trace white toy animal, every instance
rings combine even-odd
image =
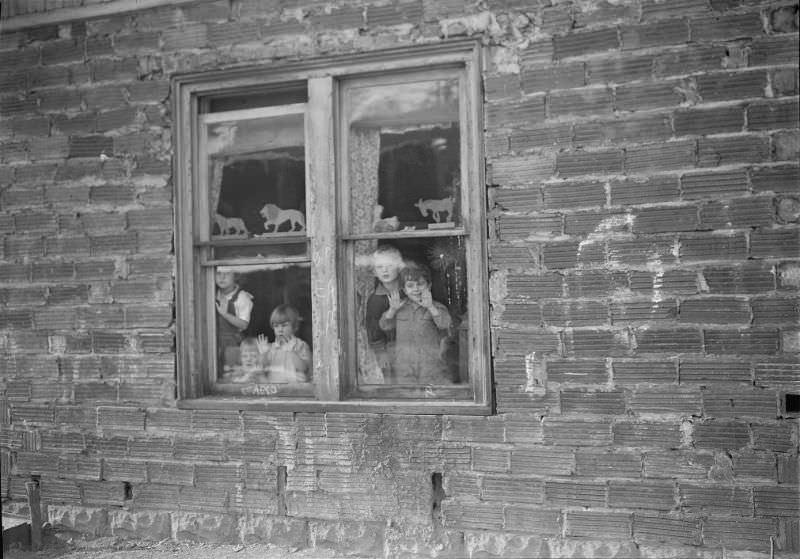
[[[219,230],[219,235],[223,236],[228,235],[247,235],[248,231],[242,219],[237,217],[226,217],[216,212],[215,217],[215,222]]]
[[[384,218],[380,218],[383,211],[383,206],[379,204],[375,206],[373,213],[373,231],[378,232],[382,232],[395,231],[399,229],[399,219],[395,216]]]
[[[260,211],[260,215],[265,218],[264,227],[266,232],[277,232],[279,226],[286,222],[290,222],[290,232],[302,231],[305,230],[305,217],[299,210],[291,209],[284,210],[274,204],[268,203]]]
[[[440,200],[432,199],[424,200],[420,198],[418,202],[413,205],[418,208],[423,217],[427,217],[428,213],[430,213],[436,223],[440,223],[442,221],[441,216],[442,213],[446,213],[449,219],[452,220],[454,200],[451,196]]]

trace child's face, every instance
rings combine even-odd
[[[374,256],[374,273],[380,282],[384,284],[393,282],[397,279],[400,266],[395,256],[388,254],[378,254]]]
[[[294,329],[292,323],[289,321],[285,321],[283,322],[273,323],[272,327],[275,333],[276,340],[285,342],[291,338],[294,334]]]
[[[407,296],[414,302],[419,304],[422,299],[422,294],[429,289],[429,283],[422,278],[414,280],[407,280],[404,284],[404,290]]]
[[[226,290],[231,288],[235,285],[234,278],[234,273],[229,271],[217,270],[215,276],[215,280],[218,287],[222,290]]]
[[[260,355],[257,348],[249,346],[243,346],[240,350],[240,359],[243,370],[254,370],[260,368]]]

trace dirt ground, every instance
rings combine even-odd
[[[11,548],[3,554],[4,559],[108,559],[188,559],[192,558],[215,559],[336,559],[344,556],[323,550],[294,549],[268,545],[220,545],[183,543],[166,540],[159,542],[138,542],[110,537],[86,539],[77,534],[46,530],[43,539],[43,548],[38,552],[16,548]]]

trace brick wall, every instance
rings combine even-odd
[[[721,550],[791,555],[800,551],[798,507],[798,423],[784,407],[784,394],[800,392],[800,218],[798,104],[798,9],[796,1],[712,0],[583,2],[532,0],[365,2],[222,0],[24,29],[0,34],[0,337],[2,494],[8,508],[24,499],[24,481],[38,475],[51,521],[88,533],[141,537],[274,543],[340,549],[372,556],[719,556]],[[174,403],[174,276],[169,79],[174,72],[428,42],[467,35],[481,37],[487,50],[484,78],[496,417],[472,417],[182,411]]]

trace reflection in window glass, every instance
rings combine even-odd
[[[218,381],[222,383],[251,383],[296,384],[312,382],[311,314],[312,310],[310,280],[310,269],[308,265],[276,265],[272,266],[217,267],[215,275],[216,289],[216,314]]]
[[[359,315],[357,328],[358,384],[447,385],[468,382],[467,352],[468,337],[466,273],[464,246],[461,237],[397,239],[390,242],[356,241],[356,253],[363,255],[356,258],[357,307]]]
[[[345,111],[348,121],[349,178],[351,229],[353,233],[361,233],[429,229],[446,229],[460,226],[460,141],[458,107],[458,80],[452,79],[399,84],[354,86],[348,89],[345,99]]]

